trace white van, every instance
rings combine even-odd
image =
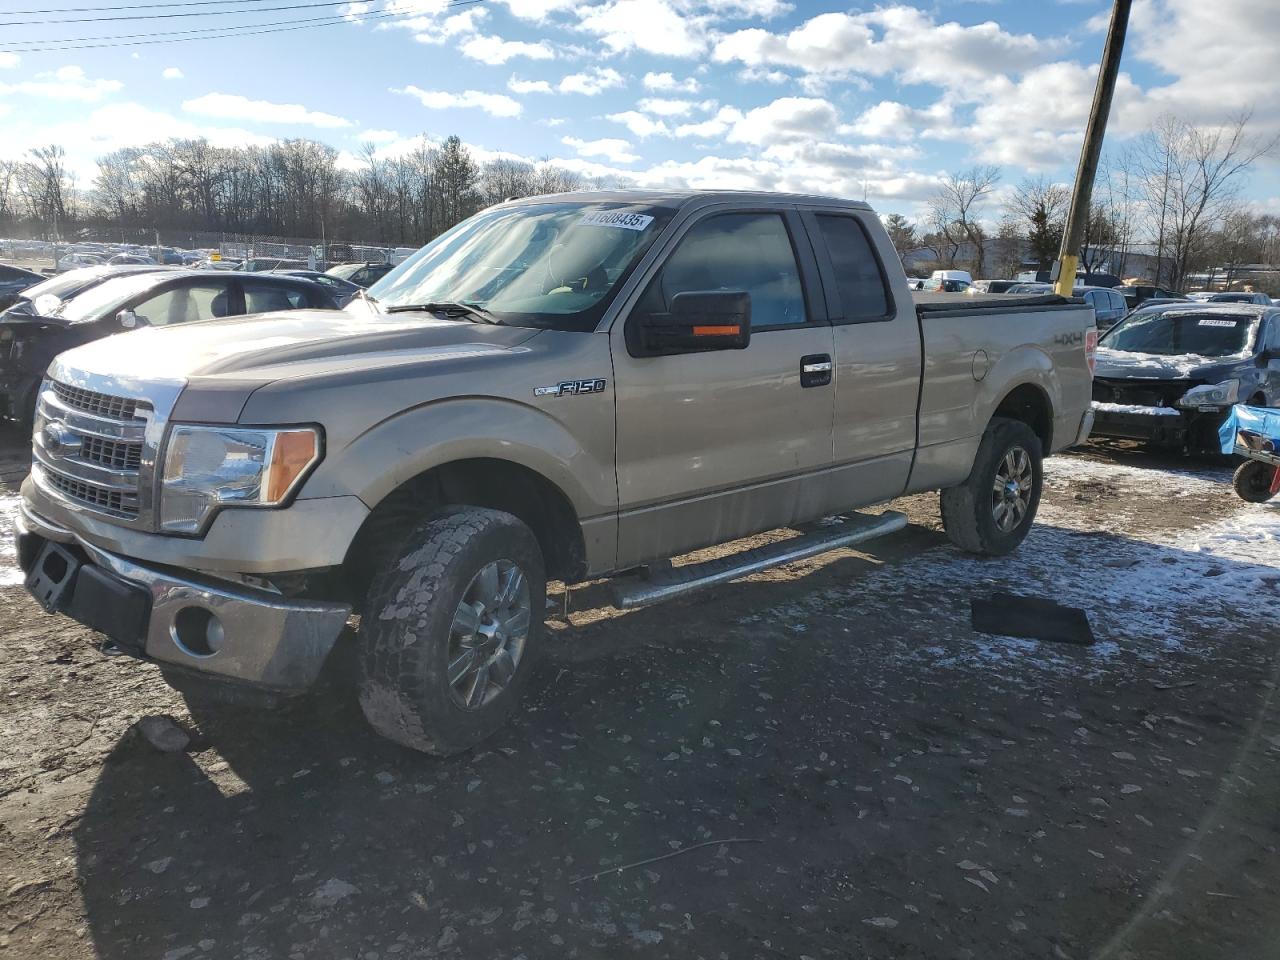
[[[956,270],[934,270],[922,289],[927,291],[942,292],[964,292],[972,283],[972,276],[968,271]]]

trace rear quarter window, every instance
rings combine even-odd
[[[817,215],[816,219],[829,253],[840,303],[840,318],[851,322],[884,320],[890,313],[887,282],[864,228],[854,217],[836,215]]]

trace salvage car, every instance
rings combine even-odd
[[[0,310],[6,309],[13,305],[24,291],[44,281],[45,277],[37,273],[7,264],[0,264]]]
[[[364,288],[369,287],[388,274],[393,268],[392,264],[382,263],[344,263],[332,267],[325,272],[329,275],[352,283]]]
[[[1206,301],[1213,303],[1248,303],[1269,306],[1273,303],[1271,296],[1261,292],[1247,291],[1226,291],[1212,294]]]
[[[334,297],[340,306],[345,304],[352,298],[361,293],[363,287],[327,273],[314,270],[302,269],[286,269],[278,272],[288,276],[301,277],[316,283],[328,290]]]
[[[1101,337],[1093,386],[1094,435],[1144,441],[1189,452],[1210,453],[1218,450],[1218,429],[1235,402],[1258,406],[1280,405],[1280,309],[1250,304],[1183,303],[1135,311]]]
[[[1078,286],[1073,289],[1073,296],[1082,298],[1094,308],[1096,324],[1099,331],[1112,327],[1129,312],[1126,301],[1121,294],[1110,288],[1091,286]]]
[[[353,611],[361,611],[355,683],[367,722],[399,744],[442,755],[470,748],[495,731],[514,708],[540,650],[548,578],[571,583],[610,576],[616,604],[633,608],[902,528],[903,513],[859,514],[759,549],[669,569],[669,557],[922,491],[940,490],[943,527],[955,545],[974,554],[1003,555],[1023,542],[1037,514],[1045,457],[1086,437],[1095,325],[1090,307],[1053,296],[912,294],[884,226],[866,203],[758,192],[602,191],[514,200],[482,211],[426,245],[343,311],[306,311],[142,330],[73,349],[54,360],[39,391],[31,473],[23,486],[17,541],[28,589],[48,611],[68,615],[110,637],[111,648],[157,663],[168,681],[193,698],[224,690],[290,695],[311,688]]]
[[[156,267],[120,276],[112,276],[62,299],[48,293],[34,298],[30,310],[11,309],[0,316],[0,414],[27,424],[33,419],[39,382],[54,357],[63,351],[103,337],[146,326],[163,326],[249,313],[307,308],[336,309],[338,304],[324,288],[300,278],[208,273]]]
[[[157,265],[134,265],[114,266],[100,265],[76,270],[46,278],[41,276],[40,282],[22,290],[0,319],[11,313],[31,313],[41,309],[47,312],[57,310],[60,302],[68,300],[91,287],[116,277],[146,272],[155,272],[165,269]]]

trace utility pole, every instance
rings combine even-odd
[[[1073,291],[1078,263],[1078,254],[1090,213],[1092,188],[1097,169],[1124,45],[1132,0],[1115,0],[1093,101],[1078,166],[1069,213],[1057,262],[1054,267],[1055,290],[1060,296],[1070,297]]]

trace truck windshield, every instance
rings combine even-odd
[[[1104,335],[1099,345],[1112,350],[1167,356],[1190,355],[1209,357],[1231,357],[1247,353],[1252,345],[1259,318],[1249,314],[1204,311],[1188,312],[1139,311],[1128,316]]]
[[[449,302],[479,307],[502,323],[575,331],[593,330],[619,288],[673,214],[674,209],[637,204],[578,201],[515,206],[484,211],[441,235],[370,288],[370,294],[382,309]]]

